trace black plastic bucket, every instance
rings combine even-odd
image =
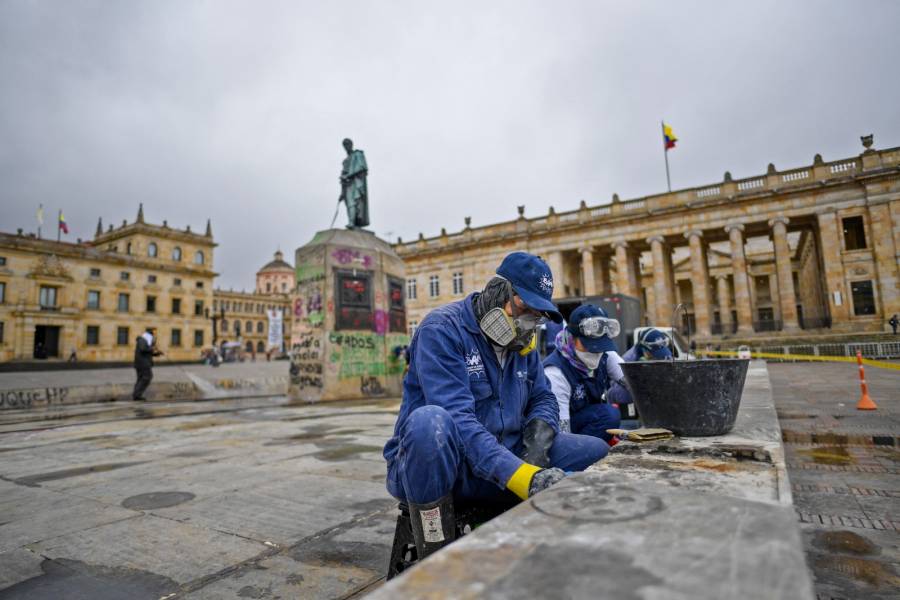
[[[732,429],[738,412],[749,361],[745,359],[718,359],[713,360],[645,361],[622,363],[622,368],[633,394],[634,400],[644,426],[666,428],[681,436],[708,436],[725,434]]]

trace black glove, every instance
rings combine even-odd
[[[556,434],[551,425],[540,419],[534,419],[526,425],[523,434],[523,450],[520,458],[527,463],[543,468],[547,468],[551,466],[549,455],[549,451],[553,443]]]
[[[528,495],[530,497],[543,490],[553,485],[565,477],[565,472],[558,468],[550,468],[548,469],[543,469],[534,474],[530,483]]]

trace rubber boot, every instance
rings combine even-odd
[[[423,559],[456,539],[456,522],[452,495],[448,494],[434,502],[426,504],[419,504],[409,503],[411,525],[417,552],[418,561]]]

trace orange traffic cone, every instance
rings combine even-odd
[[[867,385],[865,380],[864,367],[863,365],[861,351],[857,349],[857,359],[859,370],[859,375],[862,394],[860,399],[856,407],[859,410],[876,410],[877,406],[868,393]]]

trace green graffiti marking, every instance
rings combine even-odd
[[[339,366],[338,376],[342,379],[355,377],[370,376],[399,375],[404,371],[404,363],[395,359],[389,349],[385,347],[385,337],[372,333],[352,333],[330,332],[329,337],[329,362]]]
[[[298,285],[324,280],[325,276],[324,266],[317,264],[298,264],[296,268],[296,280]]]

